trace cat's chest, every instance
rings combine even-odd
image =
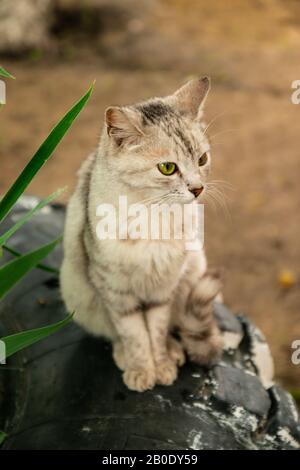
[[[183,246],[179,243],[171,243],[153,242],[149,243],[126,241],[116,241],[116,243],[108,243],[105,250],[103,248],[102,257],[106,257],[106,262],[110,264],[114,281],[120,284],[127,284],[136,289],[141,289],[141,291],[159,289],[168,287],[173,288],[178,282],[184,266],[186,254]]]

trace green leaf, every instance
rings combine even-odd
[[[43,339],[57,331],[63,327],[71,321],[73,314],[70,314],[63,320],[51,325],[18,333],[8,336],[0,338],[5,344],[6,348],[6,358],[7,358],[19,351]]]
[[[0,202],[0,221],[7,215],[17,200],[27,187],[35,175],[50,157],[57,146],[89,99],[93,89],[93,84],[87,92],[67,113],[53,129],[32,158]]]
[[[296,401],[300,402],[300,389],[292,388],[294,389],[289,389],[290,394],[291,394]]]
[[[0,247],[5,244],[10,237],[25,223],[39,210],[40,210],[61,194],[67,188],[62,188],[52,194],[45,199],[39,202],[34,208],[27,212],[24,216],[20,218],[18,222],[13,226],[5,233],[1,236],[0,237]]]
[[[57,269],[53,267],[47,265],[43,263],[38,263],[35,267],[41,270],[52,273],[58,275],[60,271]],[[2,255],[1,250],[4,250],[8,252],[14,256],[19,257],[23,256],[22,253],[21,253],[6,245],[2,245],[4,246],[0,247],[0,257]]]
[[[16,259],[11,261],[0,268],[0,298],[4,297],[13,286],[26,274],[33,268],[44,258],[52,251],[59,241],[61,241],[61,236],[59,238],[46,245],[43,246],[38,249],[28,253]]]
[[[0,445],[3,443],[7,436],[7,434],[5,432],[1,431],[0,432]]]
[[[5,69],[0,66],[0,76],[8,78],[15,79],[15,77],[5,70]]]

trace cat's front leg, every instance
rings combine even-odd
[[[114,353],[114,357],[118,366],[123,370],[123,379],[128,388],[132,390],[142,392],[153,388],[156,381],[156,376],[154,362],[152,357],[150,340],[142,310],[138,310],[133,312],[117,313],[111,313],[111,317],[118,334],[119,338],[113,345]]]
[[[170,321],[170,307],[169,303],[163,303],[163,304],[148,308],[146,311],[146,320],[151,340],[152,350],[156,373],[156,383],[163,385],[170,385],[177,379],[177,361],[170,356],[168,349],[168,336]]]

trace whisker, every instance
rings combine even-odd
[[[207,196],[210,197],[212,202],[213,202],[215,210],[217,211],[219,207],[222,211],[222,212],[224,211],[222,205],[221,207],[220,201],[216,198],[214,194],[210,193],[207,193]]]
[[[230,221],[232,221],[232,218],[225,198],[224,195],[221,191],[214,187],[208,187],[206,191],[209,196],[216,201],[223,212]]]
[[[146,198],[137,202],[137,204],[145,204],[145,205],[160,199],[160,198],[165,195],[156,195],[158,196],[154,196]]]
[[[230,132],[235,132],[241,130],[241,128],[236,128],[234,129],[226,129],[219,132],[211,136],[209,136],[210,141],[211,140],[215,137],[222,134]]]
[[[204,192],[204,200],[207,200],[207,203],[212,207],[215,212],[217,212],[217,208],[215,200],[213,198],[212,199],[210,194],[206,192],[205,194]]]
[[[210,147],[218,145],[226,145],[226,142],[211,142],[209,143]]]
[[[222,188],[214,186],[209,186],[206,188],[214,192],[220,196],[222,198],[227,201],[228,200],[230,200],[230,198],[228,194],[224,191],[230,188],[226,188],[225,187],[223,192]]]
[[[218,190],[215,187],[215,194],[220,200],[220,201],[224,207],[224,210],[229,213],[228,201],[230,200],[228,196],[223,193],[222,191]]]
[[[223,112],[217,115],[213,118],[211,120],[209,123],[205,128],[203,132],[204,136],[205,135],[207,131],[215,121],[226,114],[230,113],[227,111],[223,111]]]
[[[225,180],[211,180],[211,181],[206,184],[208,184],[217,185],[215,184],[223,186],[231,190],[235,190],[235,187],[229,182]]]
[[[223,197],[229,200],[230,198],[228,194],[226,193],[229,191],[234,192],[232,191],[236,191],[235,187],[230,183],[226,181],[218,180],[220,181],[217,180],[213,181],[206,183],[206,187],[210,189],[215,190],[220,193],[221,193],[222,197]]]
[[[171,192],[167,193],[161,197],[159,201],[152,205],[152,207],[155,207],[159,205],[171,195]]]

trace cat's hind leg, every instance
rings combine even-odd
[[[113,358],[117,366],[120,370],[125,371],[126,365],[126,361],[124,348],[122,343],[119,339],[114,342],[113,343]]]
[[[170,333],[167,339],[167,347],[168,353],[171,359],[179,366],[180,366],[184,365],[185,361],[185,355],[183,346],[181,342],[173,337]]]

